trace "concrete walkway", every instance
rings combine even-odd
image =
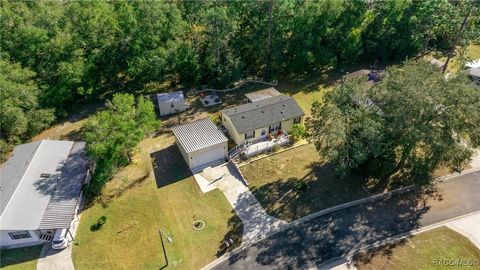
[[[221,190],[238,215],[244,225],[243,236],[243,243],[257,240],[278,229],[287,224],[286,222],[268,215],[252,193],[242,180],[242,178],[235,169],[231,163],[226,163],[219,165],[205,168],[202,172],[194,174],[198,184],[204,193],[217,188]]]
[[[480,212],[473,215],[468,216],[451,222],[446,226],[454,230],[468,238],[476,245],[479,250],[480,248]]]

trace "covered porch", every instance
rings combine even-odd
[[[277,136],[270,135],[264,138],[262,138],[253,142],[249,142],[242,145],[238,145],[229,152],[229,159],[234,160],[238,158],[243,159],[247,159],[254,156],[264,153],[272,151],[274,147],[279,146],[284,146],[290,142],[289,136],[286,132],[282,130]]]

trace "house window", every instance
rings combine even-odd
[[[277,123],[275,124],[274,124],[270,126],[269,127],[269,132],[272,132],[277,131],[281,129],[281,123]]]
[[[245,139],[250,139],[255,137],[255,131],[250,131],[252,132],[246,132],[245,135]]]
[[[298,117],[294,118],[294,124],[297,124],[301,123],[301,117]]]
[[[12,232],[8,233],[12,240],[16,240],[20,239],[31,238],[31,236],[29,232],[27,231],[19,231],[15,232]]]
[[[265,132],[266,133],[264,129],[262,129],[261,132],[261,136],[265,136]]]
[[[171,103],[170,106],[172,108],[174,108],[174,103]]]

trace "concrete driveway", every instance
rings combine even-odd
[[[334,258],[344,256],[354,249],[364,247],[378,241],[456,217],[480,210],[480,172],[475,172],[464,175],[458,176],[437,185],[437,190],[428,195],[417,192],[396,195],[377,202],[364,204],[313,219],[272,235],[238,252],[217,264],[213,269],[315,269],[320,265]]]
[[[202,191],[206,192],[217,188],[221,190],[238,215],[244,225],[243,238],[243,243],[255,241],[287,224],[286,222],[278,219],[267,214],[266,212],[245,184],[242,178],[231,163],[225,163],[216,166],[208,167],[199,172],[194,175]]]

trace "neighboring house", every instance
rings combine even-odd
[[[228,140],[225,136],[210,119],[206,118],[193,122],[173,127],[172,130],[175,136],[177,146],[188,165],[191,170],[213,162],[226,159],[228,151]]]
[[[187,108],[187,104],[184,98],[183,92],[181,91],[175,91],[177,92],[167,93],[157,94],[158,105],[160,114],[160,116],[164,116],[181,112],[185,111]]]
[[[85,154],[85,144],[82,142],[43,140],[16,146],[12,155],[0,168],[0,248],[10,248],[35,245],[51,241],[57,229],[69,229],[78,209],[82,186],[88,174],[88,161]]]
[[[223,126],[228,130],[228,133],[238,146],[248,142],[253,142],[271,136],[275,136],[283,131],[288,132],[292,129],[293,125],[301,123],[304,113],[297,103],[294,98],[283,95],[279,95],[271,97],[265,98],[254,102],[245,104],[231,108],[225,109],[221,111],[221,117]]]

